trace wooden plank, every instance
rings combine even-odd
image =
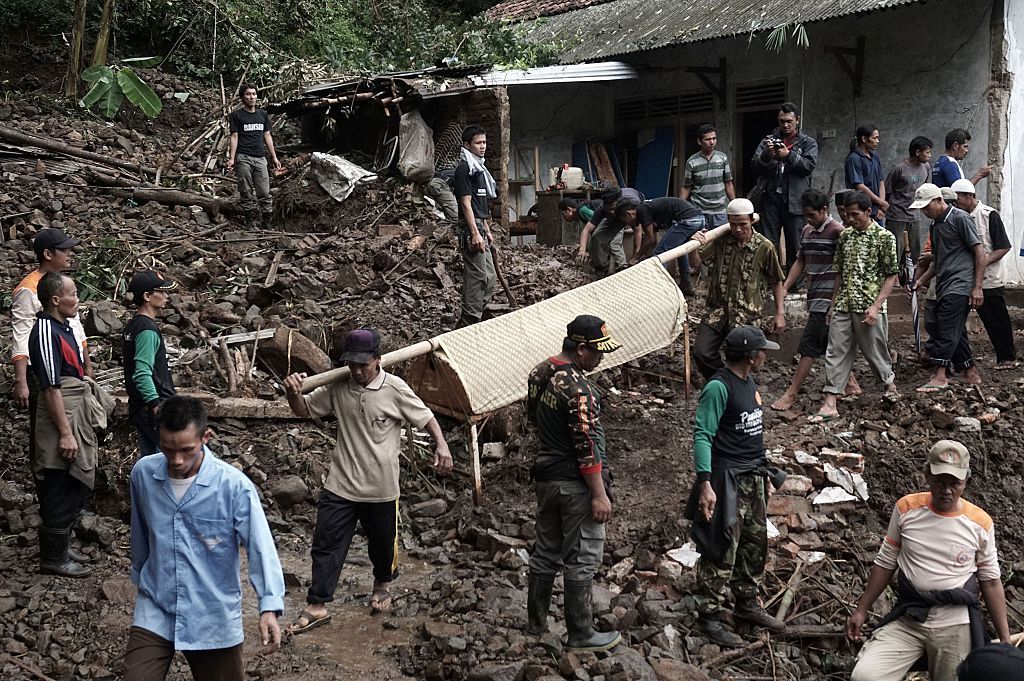
[[[218,397],[209,393],[197,393],[179,392],[178,395],[190,396],[195,397],[204,403],[207,408],[211,418],[226,418],[272,420],[297,420],[301,418],[295,415],[285,400],[265,400],[256,398],[240,397]],[[127,394],[115,395],[115,414],[122,415],[127,415]]]
[[[468,444],[471,461],[473,489],[473,498],[475,506],[479,506],[483,503],[482,480],[480,462],[480,454],[478,436],[478,427],[476,423],[469,422],[468,427]]]
[[[619,187],[618,180],[613,169],[606,149],[603,143],[598,142],[590,144],[590,153],[594,163],[598,179],[605,183],[605,186],[612,187]]]

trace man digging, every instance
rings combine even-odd
[[[312,582],[307,594],[307,606],[290,628],[291,633],[305,632],[332,620],[325,604],[332,602],[358,521],[367,535],[369,557],[373,566],[374,584],[369,604],[373,613],[390,611],[391,603],[389,584],[397,576],[399,473],[402,428],[405,423],[428,430],[435,443],[434,467],[444,476],[452,470],[452,457],[435,416],[403,380],[380,369],[380,336],[375,329],[359,328],[347,334],[342,360],[351,369],[351,379],[318,388],[304,397],[301,390],[306,373],[293,373],[284,380],[289,405],[296,415],[320,420],[333,414],[337,421],[336,446],[331,458],[330,471],[319,500],[312,547]]]

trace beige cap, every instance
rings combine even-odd
[[[924,183],[916,190],[914,200],[909,208],[916,209],[922,208],[935,199],[942,198],[942,193],[939,187],[931,183]]]
[[[759,221],[759,215],[755,212],[753,204],[748,198],[737,198],[730,201],[727,207],[726,215],[741,216],[751,216],[753,224]]]
[[[970,472],[970,456],[966,446],[955,440],[940,440],[933,445],[927,454],[928,468],[933,475],[949,474],[961,480],[968,479]]]

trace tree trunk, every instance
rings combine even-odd
[[[92,61],[92,66],[102,65],[106,64],[109,43],[112,32],[112,27],[113,13],[116,0],[104,0],[103,9]]]
[[[71,50],[67,73],[65,78],[64,91],[65,96],[78,98],[79,77],[81,70],[82,50],[85,28],[87,0],[75,0],[74,17],[71,38]]]

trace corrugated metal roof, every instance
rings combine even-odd
[[[537,22],[536,39],[554,38],[566,41],[572,46],[563,53],[562,61],[566,63],[590,61],[680,44],[766,30],[799,22],[808,23],[856,13],[880,10],[923,1],[915,0],[615,0],[547,17]]]
[[[493,19],[504,19],[516,21],[522,21],[539,17],[551,16],[576,9],[608,2],[613,0],[507,0],[494,6],[486,11],[486,17]]]
[[[637,77],[637,72],[633,67],[622,62],[598,62],[533,68],[526,70],[495,70],[469,78],[478,86],[525,85],[582,81],[589,82],[632,79]]]

